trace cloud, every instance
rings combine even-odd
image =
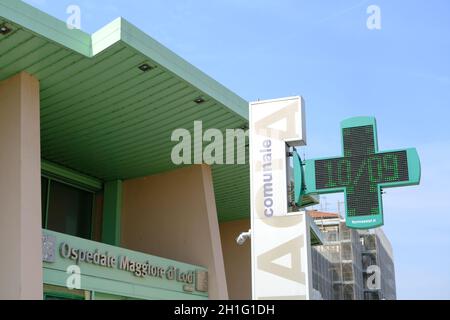
[[[328,21],[347,14],[352,11],[363,6],[369,2],[368,0],[362,0],[356,4],[345,8],[331,14],[326,17],[319,20],[316,24],[319,25],[324,23]]]
[[[431,81],[447,85],[450,84],[450,76],[448,75],[441,75],[432,73],[416,72],[409,72],[408,74],[413,77],[419,78],[427,81]]]

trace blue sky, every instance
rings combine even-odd
[[[67,20],[66,7],[74,3],[82,8],[82,30],[92,33],[118,16],[122,16],[175,52],[247,100],[274,98],[302,94],[307,104],[308,146],[303,150],[308,158],[339,155],[341,151],[339,131],[339,121],[353,116],[368,115],[377,117],[380,151],[417,146],[422,162],[422,185],[415,187],[390,189],[384,197],[385,231],[392,243],[395,256],[398,299],[450,299],[450,160],[450,46],[450,2],[443,0],[426,1],[358,0],[316,0],[312,1],[286,0],[220,0],[94,0],[28,0],[27,2],[63,20]],[[367,7],[374,4],[381,8],[381,30],[367,30]],[[329,197],[327,201],[337,201],[335,197]]]

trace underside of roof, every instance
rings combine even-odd
[[[0,82],[24,70],[40,80],[42,158],[103,180],[126,179],[159,173],[179,168],[171,162],[171,152],[176,143],[171,141],[172,132],[178,128],[188,129],[193,134],[194,121],[202,121],[204,130],[215,127],[223,132],[227,129],[248,127],[248,103],[170,51],[120,17],[91,36],[78,30],[69,30],[66,24],[20,1],[14,0],[0,0],[0,25],[5,24],[12,31],[0,37]],[[220,165],[212,168],[219,219],[223,221],[249,217],[249,165]],[[151,70],[144,72],[138,68],[144,63],[150,66]],[[200,96],[205,100],[200,105],[194,101]]]

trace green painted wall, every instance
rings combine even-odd
[[[108,244],[118,246],[120,245],[121,219],[122,195],[122,180],[117,180],[115,181],[106,182],[104,186],[104,203],[103,212],[102,235],[102,242]]]

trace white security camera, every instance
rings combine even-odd
[[[236,240],[237,244],[241,246],[246,242],[246,240],[251,238],[251,230],[247,231],[249,232],[244,232],[239,235]]]

